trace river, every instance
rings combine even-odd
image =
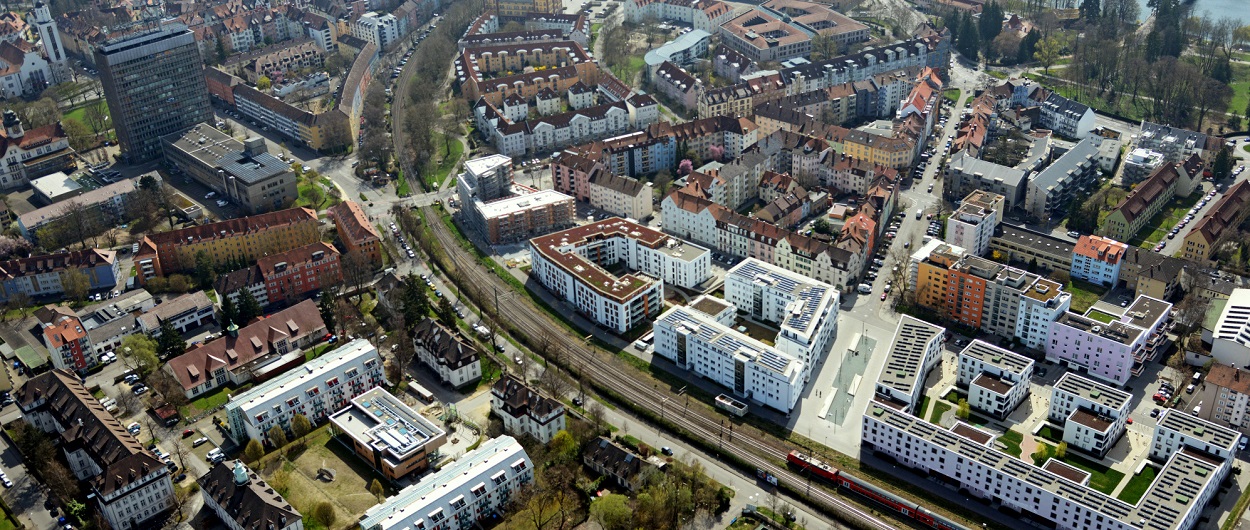
[[[1250,8],[1245,0],[1196,0],[1193,9],[1194,15],[1202,15],[1204,11],[1209,12],[1209,16],[1214,19],[1226,17],[1232,17],[1238,19],[1241,25],[1250,25]],[[1141,7],[1141,19],[1144,20],[1149,17],[1151,10],[1146,5],[1148,0],[1137,0]]]

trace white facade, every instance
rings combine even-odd
[[[1026,349],[1045,350],[1052,323],[1069,311],[1071,304],[1071,293],[1063,291],[1058,283],[1045,279],[1040,279],[1031,287],[1029,292],[1020,298],[1019,309],[1016,319],[1015,337],[1020,340]]]
[[[1197,450],[1228,462],[1236,455],[1236,445],[1241,435],[1233,430],[1202,419],[1179,409],[1164,409],[1158,420],[1158,425],[1152,438],[1150,456],[1154,460],[1165,460],[1175,453],[1183,449]]]
[[[60,83],[69,81],[71,77],[65,49],[60,36],[55,20],[51,14],[49,5],[42,2],[36,2],[34,10],[31,12],[32,22],[40,37],[40,44],[51,67],[53,76],[53,82]]]
[[[725,300],[756,319],[776,324],[781,330],[774,340],[776,349],[800,361],[804,368],[804,382],[810,378],[810,370],[828,352],[836,332],[839,302],[839,292],[832,286],[797,274],[753,258],[748,258],[729,270],[725,278],[724,292]]]
[[[1048,420],[1064,429],[1064,440],[1068,445],[1102,457],[1106,454],[1125,431],[1127,420],[1131,411],[1131,395],[1070,372],[1064,374],[1053,386],[1048,413]]]
[[[968,402],[973,408],[990,414],[999,419],[1006,417],[1027,397],[1034,368],[1034,361],[1028,358],[976,339],[958,354],[958,371],[957,384],[961,387],[968,388]]]
[[[531,239],[532,275],[547,289],[599,323],[621,333],[658,314],[663,309],[663,284],[668,283],[691,289],[706,281],[710,274],[710,252],[705,248],[677,239],[636,223],[618,218],[613,218]],[[620,263],[633,272],[619,276],[610,273],[603,267]]]
[[[965,249],[974,255],[983,256],[990,250],[990,241],[995,229],[1002,220],[1005,198],[1000,195],[976,190],[966,197],[955,212],[948,218],[945,236],[945,242]]]
[[[261,476],[247,468],[240,460],[219,462],[197,481],[201,486],[200,491],[205,507],[212,511],[229,530],[257,530],[261,529],[284,530],[304,530],[303,518],[286,500],[266,483]]]
[[[896,328],[891,347],[876,386],[876,394],[888,397],[904,405],[904,409],[910,411],[915,410],[920,403],[924,380],[928,374],[941,360],[945,329],[904,314]]]
[[[533,464],[519,443],[513,437],[503,436],[485,441],[479,448],[465,454],[455,461],[366,511],[360,522],[361,530],[451,530],[471,526],[480,519],[503,510],[512,493],[533,480]]]
[[[602,171],[589,179],[589,200],[592,207],[622,217],[640,221],[650,218],[653,213],[653,188],[650,183],[644,184],[634,179],[623,176],[613,175],[606,171]]]
[[[374,44],[378,47],[379,52],[400,38],[399,31],[399,21],[393,14],[379,14],[375,12],[368,12],[361,16],[351,27],[353,36]]]
[[[734,394],[783,412],[789,412],[797,402],[805,382],[803,378],[808,369],[800,360],[732,329],[728,324],[700,311],[686,307],[674,307],[663,314],[654,322],[655,354],[666,358],[683,368],[731,389]]]
[[[714,33],[720,25],[733,18],[734,11],[732,7],[716,0],[705,0],[690,2],[655,0],[626,0],[623,4],[626,19],[634,23],[642,22],[646,17],[653,17],[663,20],[682,22],[690,25],[695,29]]]
[[[1250,364],[1250,289],[1234,289],[1229,298],[1213,330],[1212,337],[1212,355],[1218,364],[1230,364],[1243,367]]]
[[[251,439],[267,441],[266,431],[276,425],[290,432],[290,419],[300,413],[317,425],[334,412],[347,406],[353,398],[377,386],[386,384],[381,358],[376,348],[367,340],[357,339],[239,395],[232,396],[225,408],[230,437],[241,446]]]
[[[504,431],[517,436],[531,436],[540,443],[548,444],[558,432],[566,428],[566,409],[558,400],[544,396],[518,378],[509,374],[504,376],[492,387],[491,404],[491,411],[502,419]]]

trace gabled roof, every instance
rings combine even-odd
[[[479,360],[481,353],[476,347],[464,340],[457,334],[450,331],[436,320],[428,317],[414,325],[411,331],[414,342],[430,351],[439,364],[446,366],[452,370],[456,370]]]
[[[327,213],[335,221],[341,236],[354,242],[358,245],[373,241],[381,241],[381,236],[369,221],[367,216],[359,204],[353,201],[345,201],[330,208]]]
[[[557,412],[562,413],[565,407],[559,402],[540,394],[514,375],[509,373],[504,375],[492,388],[492,394],[503,402],[502,411],[515,417],[529,416],[537,420]]]
[[[293,524],[303,517],[273,487],[269,485],[256,473],[247,468],[240,460],[221,462],[213,466],[210,471],[196,480],[203,492],[234,519],[234,527],[246,530],[281,530]]]

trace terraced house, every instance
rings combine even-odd
[[[1182,250],[1184,258],[1208,264],[1212,256],[1220,246],[1237,232],[1237,227],[1250,213],[1250,181],[1242,180],[1233,185],[1192,229],[1186,236]]]
[[[316,213],[306,208],[293,208],[149,235],[142,240],[139,251],[133,259],[139,270],[138,279],[141,284],[154,277],[194,269],[196,255],[203,251],[217,267],[229,261],[255,261],[263,257],[317,242],[320,238]]]

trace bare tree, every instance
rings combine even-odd
[[[572,382],[553,366],[550,366],[538,376],[538,386],[549,394],[553,398],[559,400],[566,397],[572,389]]]
[[[358,301],[360,300],[363,292],[364,286],[372,277],[373,268],[369,258],[359,251],[354,251],[344,254],[340,260],[340,268],[343,274],[345,284],[354,291]]]

